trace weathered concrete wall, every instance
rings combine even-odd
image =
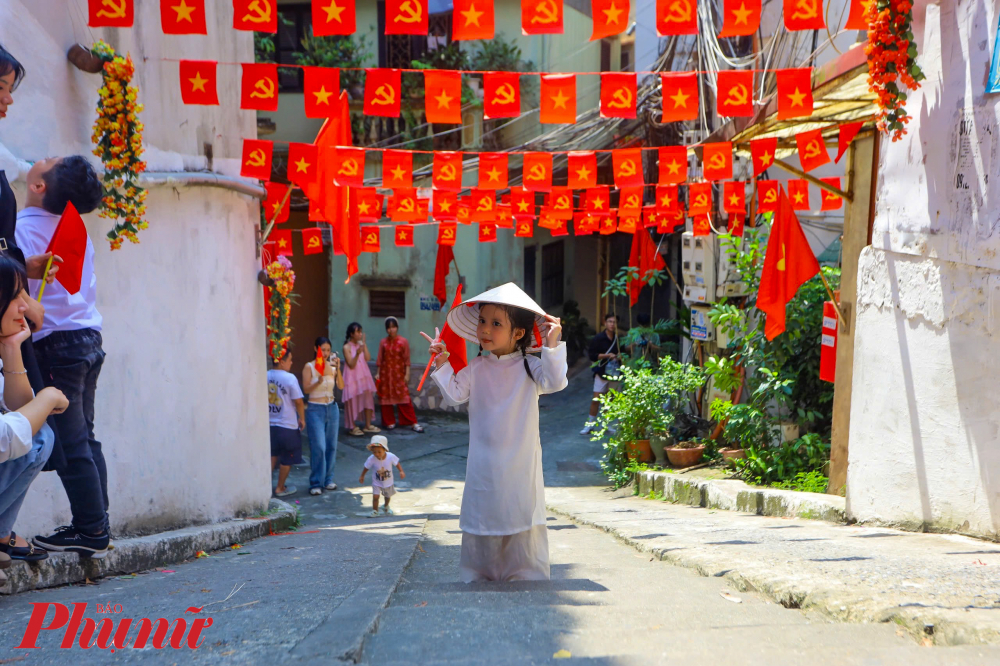
[[[98,384],[95,429],[107,458],[112,529],[117,534],[148,532],[221,519],[266,508],[270,492],[262,295],[255,278],[259,265],[254,246],[259,204],[251,197],[216,188],[156,186],[148,192],[148,229],[140,234],[141,243],[112,253],[104,236],[112,223],[91,214],[85,220],[94,245],[99,309],[104,317],[104,347],[108,355]],[[28,73],[0,127],[0,168],[4,168],[22,206],[24,201],[23,174],[29,162],[53,155],[91,154],[90,136],[100,77],[78,71],[65,60],[66,51],[74,43],[102,37],[135,60],[150,171],[208,170],[237,175],[243,137],[255,137],[254,114],[238,110],[239,77],[220,67],[220,107],[187,107],[180,102],[177,63],[162,59],[183,57],[231,62],[253,58],[251,34],[232,30],[232,3],[208,3],[208,36],[168,37],[161,33],[158,3],[137,3],[135,28],[103,31],[85,27],[86,0],[25,0],[0,3],[1,42],[24,63]],[[43,474],[30,489],[15,530],[29,536],[71,521],[65,494],[56,474]],[[205,153],[206,144],[213,146],[211,165]]]
[[[994,344],[1000,329],[1000,186],[995,179],[1000,99],[983,93],[997,24],[996,3],[988,0],[960,0],[956,2],[917,3],[914,29],[928,81],[908,99],[908,111],[913,118],[908,136],[897,142],[884,141],[878,178],[873,246],[864,251],[859,262],[857,321],[847,494],[849,512],[852,518],[994,536],[1000,535],[1000,395],[996,379],[1000,366]]]

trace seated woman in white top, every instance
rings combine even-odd
[[[68,401],[61,391],[55,388],[46,388],[35,397],[29,384],[21,355],[21,343],[29,338],[30,332],[26,317],[30,308],[39,308],[37,301],[31,302],[25,290],[27,282],[23,267],[6,254],[0,254],[0,361],[3,365],[0,380],[1,407],[0,420],[0,552],[13,559],[35,561],[47,557],[45,551],[33,547],[23,538],[13,533],[12,529],[29,486],[44,465],[52,450],[54,435],[45,422],[50,414],[63,412],[67,407]]]

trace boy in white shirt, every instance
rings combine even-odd
[[[75,552],[93,557],[104,557],[109,543],[107,472],[101,445],[94,435],[94,406],[97,381],[105,359],[101,336],[102,318],[96,307],[96,283],[93,245],[88,236],[82,268],[80,292],[71,295],[59,281],[47,285],[41,303],[45,310],[42,324],[33,336],[33,346],[44,382],[61,390],[69,401],[69,409],[53,418],[62,460],[56,469],[68,497],[72,515],[71,525],[48,536],[36,536],[33,543],[47,550]],[[18,213],[15,234],[17,244],[27,256],[44,254],[67,204],[71,202],[81,215],[93,211],[100,202],[103,192],[99,176],[84,156],[50,158],[34,163],[27,176],[26,207]],[[30,293],[37,295],[41,280],[29,280]]]
[[[297,379],[290,371],[292,364],[292,353],[287,349],[274,368],[267,372],[272,471],[279,466],[278,484],[274,491],[276,497],[283,497],[294,494],[298,489],[294,486],[285,486],[291,465],[303,463],[301,431],[305,428],[305,416],[304,397]]]
[[[380,496],[385,498],[384,507],[384,515],[395,515],[389,506],[390,499],[395,493],[392,468],[394,465],[399,471],[401,479],[405,479],[405,473],[402,468],[398,457],[388,451],[388,445],[386,437],[379,435],[374,435],[367,447],[373,453],[366,461],[359,482],[363,484],[367,471],[372,470],[373,511],[368,517],[375,517],[379,515],[378,511]]]

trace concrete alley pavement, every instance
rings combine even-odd
[[[552,581],[465,585],[458,582],[459,514],[468,432],[463,416],[422,414],[426,434],[397,430],[386,433],[408,476],[391,502],[397,515],[370,520],[370,486],[357,487],[368,438],[342,437],[335,480],[347,489],[309,497],[306,466],[293,468],[291,483],[301,490],[286,499],[301,511],[302,524],[296,533],[270,536],[168,569],[0,599],[0,632],[5,653],[25,664],[184,663],[201,664],[334,663],[340,660],[383,666],[410,664],[661,664],[683,659],[697,664],[727,660],[744,664],[1000,664],[1000,648],[989,646],[924,647],[896,623],[841,623],[817,612],[786,608],[767,596],[734,588],[719,568],[710,577],[658,560],[662,553],[643,552],[602,530],[615,531],[608,523],[596,528],[581,523],[613,520],[615,515],[635,523],[631,544],[654,543],[658,549],[710,553],[760,539],[740,535],[738,524],[762,531],[759,517],[674,506],[610,492],[597,466],[601,446],[577,434],[589,396],[587,376],[575,378],[565,392],[543,398],[541,414],[543,453],[550,513],[549,517]],[[16,650],[34,602],[90,602],[87,617],[98,618],[93,604],[122,603],[122,617],[213,618],[199,650],[59,650],[62,631],[42,632],[39,650]],[[777,537],[749,555],[792,576],[798,570],[790,547]],[[846,527],[821,522],[774,520],[833,537]],[[203,607],[201,613],[184,613],[188,607]],[[779,560],[787,549],[788,564]]]

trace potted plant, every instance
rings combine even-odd
[[[669,407],[683,394],[695,390],[703,384],[703,376],[699,368],[663,357],[655,369],[622,366],[619,379],[621,387],[599,397],[602,407],[594,437],[599,440],[613,425],[615,429],[605,446],[606,456],[602,465],[616,483],[620,480],[620,472],[632,462],[652,462],[654,458],[649,436],[653,433],[667,433],[677,414]],[[664,438],[656,436],[658,445]]]
[[[701,461],[705,451],[705,444],[703,440],[698,439],[681,442],[672,447],[666,449],[666,454],[671,465],[679,468],[691,466]]]

